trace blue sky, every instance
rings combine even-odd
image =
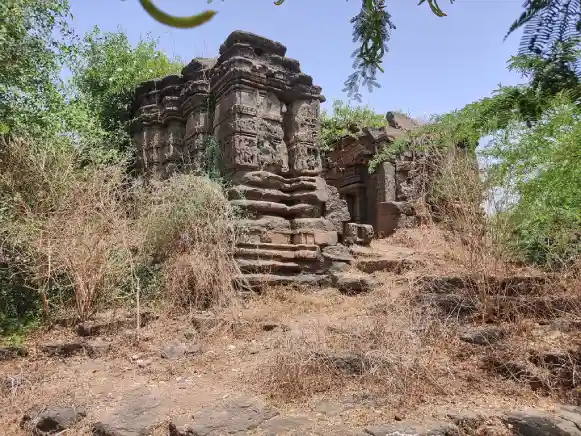
[[[392,35],[384,65],[385,73],[378,78],[382,88],[363,94],[363,102],[379,112],[401,110],[416,117],[453,110],[491,93],[500,82],[504,85],[520,83],[521,77],[506,70],[506,61],[517,52],[520,34],[513,35],[504,43],[503,38],[509,25],[522,12],[522,0],[458,0],[453,4],[440,0],[441,7],[449,14],[441,19],[433,15],[426,4],[417,7],[417,0],[386,0],[397,28]],[[287,55],[299,60],[304,72],[313,76],[327,98],[326,107],[335,99],[346,99],[342,84],[351,71],[351,53],[355,47],[352,42],[350,18],[356,14],[360,6],[360,0],[286,0],[282,6],[274,6],[271,0],[216,0],[209,6],[206,0],[155,0],[158,7],[175,14],[189,15],[210,7],[220,11],[212,21],[197,29],[171,29],[156,22],[142,10],[137,0],[70,0],[73,14],[73,27],[81,34],[98,25],[103,31],[115,31],[119,25],[134,43],[143,35],[149,33],[160,39],[160,49],[187,61],[196,56],[216,56],[219,46],[232,30],[247,30],[281,42],[288,47]]]

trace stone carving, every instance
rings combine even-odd
[[[287,282],[291,278],[307,283],[319,282],[329,271],[341,269],[336,264],[352,260],[343,246],[334,251],[329,247],[337,247],[349,216],[346,205],[321,177],[322,165],[318,144],[320,103],[324,100],[320,87],[314,85],[311,77],[301,72],[298,61],[285,57],[286,48],[281,44],[250,33],[235,31],[221,45],[218,59],[195,59],[183,69],[181,76],[172,76],[144,83],[138,87],[133,111],[136,119],[133,136],[137,151],[138,169],[143,172],[157,172],[163,175],[177,162],[187,162],[189,170],[198,171],[202,169],[205,141],[212,134],[220,145],[221,172],[235,187],[228,192],[229,201],[248,212],[237,224],[245,230],[235,253],[240,267],[248,282]],[[349,242],[368,241],[358,232]],[[343,255],[330,257],[328,253],[340,251]]]

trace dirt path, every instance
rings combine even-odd
[[[159,435],[284,434],[343,435],[438,434],[511,435],[522,419],[534,427],[544,419],[557,429],[534,434],[581,435],[581,410],[558,406],[563,397],[555,390],[537,389],[529,378],[503,377],[483,367],[483,362],[526,334],[514,323],[498,322],[499,326],[512,332],[498,340],[503,347],[469,341],[468,334],[482,334],[480,325],[427,318],[408,295],[413,281],[439,267],[442,260],[428,252],[376,242],[371,253],[359,253],[360,269],[371,271],[375,287],[372,292],[347,296],[334,289],[298,290],[275,289],[217,312],[195,313],[173,317],[165,315],[141,328],[139,340],[135,338],[135,330],[115,324],[115,329],[96,331],[94,336],[80,337],[73,327],[59,327],[34,335],[26,345],[28,356],[11,358],[9,352],[0,364],[3,393],[0,399],[0,435],[27,435],[46,424],[66,435],[105,435],[118,436]],[[579,340],[581,325],[558,328],[530,320],[526,336],[530,340],[533,331],[553,348]],[[535,407],[520,417],[510,413],[527,407]],[[28,414],[31,420],[23,427],[20,420]]]

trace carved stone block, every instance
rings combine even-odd
[[[294,175],[317,175],[321,173],[322,169],[322,163],[319,150],[316,146],[306,143],[296,143],[289,150],[289,163],[291,171]]]
[[[293,145],[298,142],[316,144],[318,135],[319,121],[318,122],[320,104],[318,100],[312,100],[308,101],[294,101],[287,109],[287,113],[285,114],[287,142]]]
[[[236,134],[224,139],[223,144],[224,154],[226,158],[226,165],[231,169],[259,169],[259,163],[257,141],[257,137],[244,136]]]
[[[282,140],[265,140],[259,138],[257,141],[259,157],[259,167],[270,172],[286,174],[289,170],[288,157],[288,153],[286,145]]]
[[[374,231],[373,226],[365,224],[350,223],[346,223],[344,228],[343,237],[343,243],[346,245],[350,245],[357,244],[366,246],[370,244],[374,236]]]

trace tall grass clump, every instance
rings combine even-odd
[[[179,307],[204,308],[216,303],[221,304],[226,303],[233,293],[232,281],[238,271],[233,257],[235,240],[234,211],[224,195],[221,184],[208,178],[187,174],[177,174],[166,180],[151,180],[146,186],[142,186],[136,193],[136,225],[142,233],[143,243],[143,252],[156,258],[162,265],[165,294],[171,303]]]

